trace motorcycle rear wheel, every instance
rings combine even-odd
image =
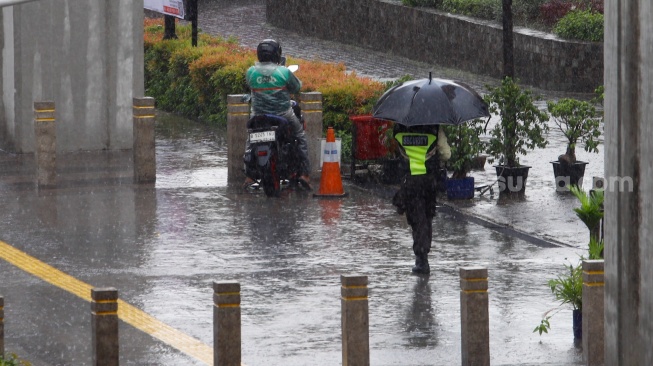
[[[273,154],[270,158],[264,170],[264,173],[261,182],[266,196],[271,197],[278,197],[281,189],[280,180],[277,170],[277,155]]]

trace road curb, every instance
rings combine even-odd
[[[443,213],[451,215],[500,233],[521,239],[539,247],[548,248],[575,248],[572,245],[547,238],[543,238],[532,233],[524,231],[509,224],[496,221],[479,215],[471,214],[450,201],[443,202],[440,200],[437,211]],[[390,200],[393,196],[399,186],[392,186],[373,183],[359,183],[349,180],[348,183],[352,187],[371,194]]]

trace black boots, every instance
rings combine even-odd
[[[430,273],[430,269],[428,261],[428,255],[426,254],[416,254],[415,266],[413,266],[412,271],[413,273],[418,274],[428,274]]]

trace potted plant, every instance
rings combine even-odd
[[[556,300],[561,302],[561,306],[569,304],[572,308],[572,317],[574,338],[578,339],[582,338],[582,266],[579,262],[575,267],[573,264],[565,265],[567,271],[564,275],[559,275],[554,279],[548,281],[548,285]],[[561,309],[557,307],[546,312],[543,317],[540,324],[534,330],[534,332],[547,333],[550,328],[550,318]],[[551,314],[554,310],[558,310],[555,313]]]
[[[474,168],[478,155],[486,149],[486,143],[480,139],[484,131],[484,120],[477,119],[456,126],[450,125],[439,127],[444,129],[451,151],[451,156],[447,163],[448,170],[452,170],[452,176],[446,182],[447,197],[450,199],[466,199],[473,198],[474,194],[474,177],[468,177],[467,174]]]
[[[567,271],[563,275],[559,275],[554,279],[548,281],[548,285],[556,300],[560,301],[560,307],[569,304],[572,306],[572,314],[574,337],[578,339],[582,338],[582,266],[579,262],[575,267],[573,264],[565,265]],[[590,232],[590,238],[588,246],[588,253],[589,259],[602,259],[604,246],[602,237],[600,239],[600,223],[603,217],[603,191],[595,191],[589,194],[585,192],[577,186],[570,186],[570,190],[579,200],[581,206],[573,209],[577,215],[588,228]],[[534,332],[547,333],[550,328],[550,319],[555,313],[551,314],[552,311],[559,309],[559,307],[550,310],[545,313],[539,325],[535,327]]]
[[[519,161],[519,154],[526,154],[528,150],[532,150],[536,148],[543,148],[548,144],[543,135],[548,132],[548,114],[538,109],[534,103],[535,99],[530,91],[521,89],[509,76],[502,80],[501,86],[494,88],[488,86],[489,92],[484,98],[489,107],[492,114],[499,113],[501,119],[490,132],[490,138],[487,152],[499,163],[495,166],[499,183],[499,193],[524,193],[529,166],[521,165]]]
[[[589,231],[590,249],[590,259],[598,259],[603,257],[603,239],[601,233],[601,225],[604,215],[603,203],[604,199],[604,192],[601,190],[595,190],[588,194],[579,187],[571,185],[570,190],[579,201],[582,206],[573,209],[579,219],[585,224]],[[597,247],[601,249],[598,253],[594,253]]]
[[[585,151],[589,152],[598,153],[599,138],[601,134],[600,125],[600,119],[594,106],[590,102],[568,98],[564,98],[557,102],[547,102],[548,109],[552,117],[554,117],[554,122],[567,140],[567,145],[565,154],[559,156],[557,161],[552,161],[556,184],[557,191],[569,191],[569,185],[575,185],[582,186],[582,180],[587,162],[577,160],[576,155],[576,147],[578,143],[583,143]]]

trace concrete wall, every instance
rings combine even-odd
[[[392,53],[420,61],[501,78],[503,69],[502,32],[500,24],[444,14],[428,9],[414,8],[376,0],[267,0],[267,21],[276,26],[316,37]],[[582,92],[590,92],[603,83],[603,43],[570,42],[561,40],[553,35],[524,29],[515,29],[514,39],[515,51],[515,75],[522,83],[550,90]]]
[[[605,2],[606,25],[605,50],[605,167],[606,181],[605,212],[606,216],[605,237],[605,365],[623,366],[632,365],[653,365],[653,256],[653,208],[650,203],[653,199],[653,86],[653,3],[649,0],[612,0]],[[612,179],[632,177],[634,189],[621,189],[615,184],[610,183]]]
[[[0,39],[2,50],[2,103],[0,107],[0,148],[20,152],[34,152],[33,101],[54,100],[56,105],[57,151],[115,149],[127,149],[132,147],[132,97],[142,97],[144,92],[143,67],[143,0],[41,0],[20,5],[2,8]]]

